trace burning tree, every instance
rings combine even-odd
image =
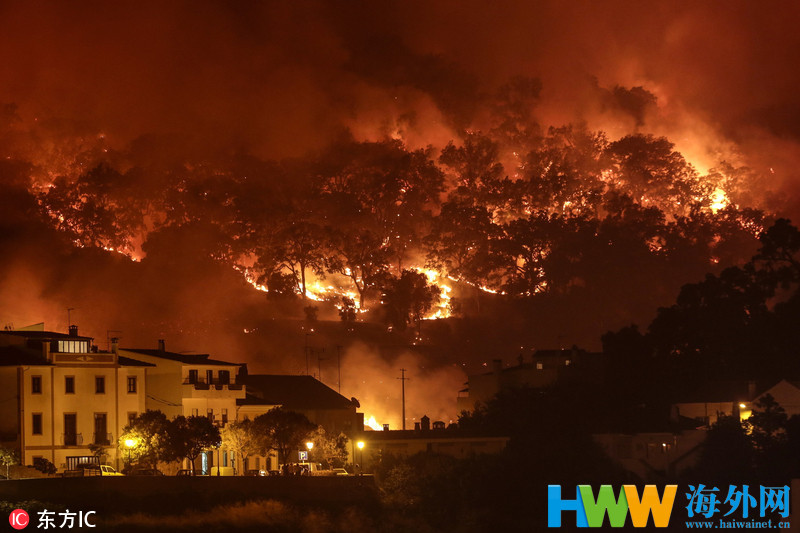
[[[384,287],[383,300],[387,321],[399,331],[404,331],[409,324],[414,324],[419,332],[421,322],[426,313],[438,302],[441,291],[437,285],[429,285],[427,276],[423,273],[410,270],[404,270],[399,278],[391,278]]]

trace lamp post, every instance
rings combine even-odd
[[[363,474],[363,450],[365,445],[364,441],[358,441],[356,445],[358,448],[360,452],[360,463],[358,476]]]
[[[131,459],[132,448],[136,446],[136,440],[132,438],[127,438],[124,442],[126,449],[127,447],[128,455],[128,467],[129,465],[130,467]]]
[[[221,464],[220,459],[220,453],[221,443],[220,443],[215,446],[217,453],[217,465],[216,463],[217,471],[217,477],[221,476],[220,471]]]

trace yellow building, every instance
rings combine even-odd
[[[170,419],[180,416],[206,416],[221,429],[229,422],[236,420],[237,400],[245,399],[245,385],[236,382],[236,376],[241,365],[210,358],[208,354],[175,353],[166,350],[165,341],[159,340],[158,349],[113,347],[120,356],[152,365],[148,372],[146,409],[161,411]],[[222,443],[222,450],[204,453],[197,468],[204,473],[216,472],[216,463],[221,463],[221,475],[233,474],[232,456]]]
[[[42,325],[34,330],[0,331],[0,411],[0,438],[5,446],[15,448],[23,465],[31,465],[36,457],[47,458],[61,471],[74,469],[79,463],[96,460],[90,445],[100,446],[100,461],[119,467],[121,462],[116,443],[122,429],[130,419],[145,410],[145,393],[148,364],[98,350],[92,343],[92,338],[78,335],[78,327],[70,326],[68,334],[45,331]]]

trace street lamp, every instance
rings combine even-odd
[[[360,460],[359,475],[363,474],[363,450],[365,445],[364,441],[358,441],[356,445],[360,451]]]
[[[126,449],[127,447],[128,453],[128,464],[130,467],[131,461],[131,457],[132,449],[136,446],[137,442],[135,439],[131,438],[127,438],[124,442]]]

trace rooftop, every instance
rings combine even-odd
[[[120,366],[148,367],[155,367],[156,365],[122,356],[118,356],[118,362]]]
[[[218,360],[211,359],[208,354],[193,354],[170,352],[157,349],[120,348],[127,352],[165,359],[191,365],[207,365],[230,366],[239,366],[241,364]]]
[[[246,385],[248,393],[247,398],[237,401],[242,405],[280,405],[289,410],[332,409],[352,409],[355,405],[351,400],[341,395],[323,383],[310,376],[300,375],[264,375],[255,374],[240,376],[239,381]]]
[[[79,336],[66,333],[43,331],[11,330],[2,330],[0,333],[8,335],[16,336],[34,340],[82,340],[91,341],[92,337]]]
[[[42,352],[38,350],[32,350],[17,346],[4,346],[0,348],[0,366],[18,366],[22,365],[39,366],[52,366],[52,363],[48,362],[43,356]]]

